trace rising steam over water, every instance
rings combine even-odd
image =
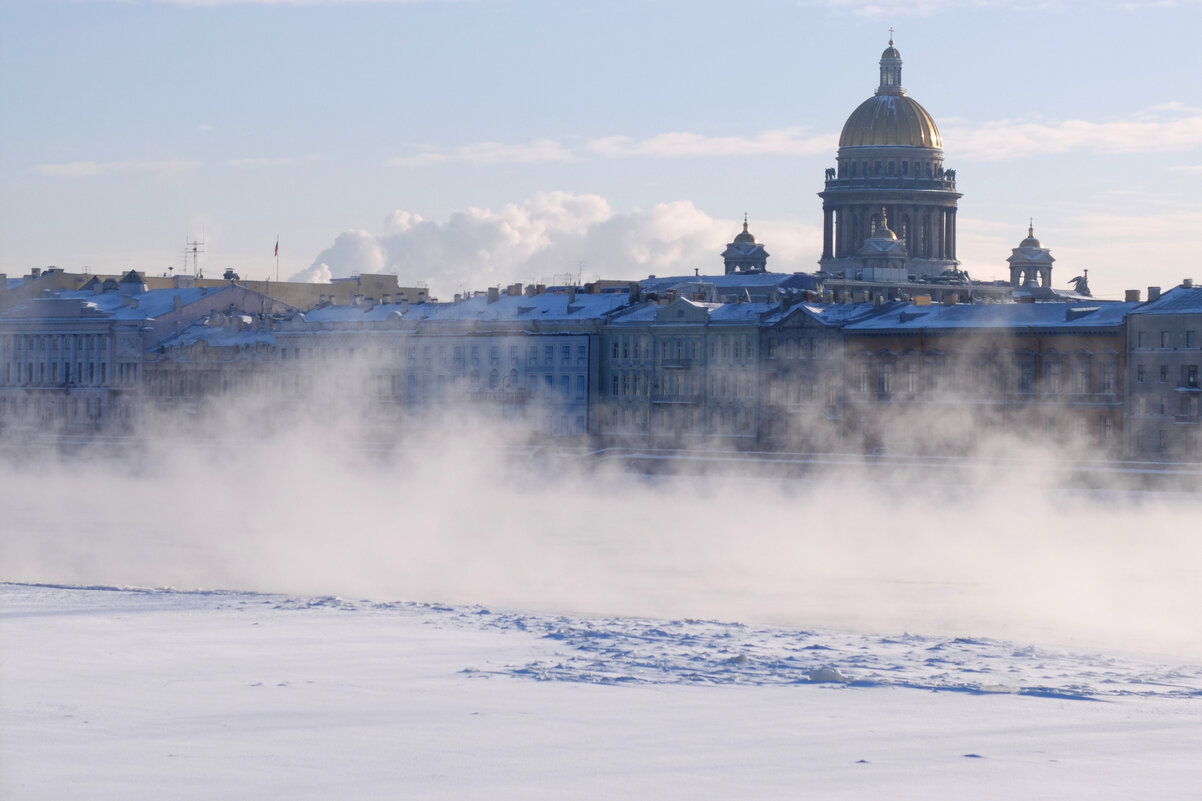
[[[458,417],[454,426],[386,448],[369,447],[353,424],[329,421],[264,430],[232,415],[202,436],[165,435],[118,454],[99,447],[66,457],[27,453],[0,461],[0,501],[5,511],[0,536],[0,580],[37,583],[235,589],[387,600],[436,601],[555,613],[716,619],[760,624],[836,627],[877,632],[1001,637],[1041,643],[1144,650],[1202,658],[1202,596],[1196,589],[1202,577],[1202,494],[1067,488],[1044,481],[1036,458],[936,476],[897,465],[886,471],[812,471],[802,479],[723,473],[653,478],[589,460],[537,458],[497,434],[496,425]]]

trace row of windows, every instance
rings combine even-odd
[[[84,398],[75,397],[56,399],[59,401],[48,405],[44,400],[34,400],[31,404],[31,399],[27,397],[9,399],[0,396],[0,417],[13,417],[19,420],[28,419],[35,415],[40,422],[48,422],[57,417],[64,417],[68,420],[95,422],[102,419],[105,408],[99,397]]]
[[[794,382],[787,382],[774,379],[768,382],[768,403],[772,405],[797,405],[817,403],[820,399],[820,386],[816,381]],[[838,401],[838,390],[832,381],[826,384],[825,404],[834,406]]]
[[[1181,365],[1179,377],[1181,387],[1198,387],[1199,381],[1198,365]],[[1147,382],[1148,374],[1148,367],[1142,364],[1136,366],[1136,382],[1141,384]],[[1170,369],[1168,365],[1160,365],[1158,371],[1159,383],[1168,384]]]
[[[645,432],[649,426],[652,432],[674,433],[723,434],[729,435],[750,433],[754,429],[755,417],[750,410],[729,408],[709,410],[686,407],[615,407],[609,408],[608,425],[610,433],[635,432]]]
[[[147,375],[147,391],[152,397],[167,398],[193,398],[220,393],[263,390],[270,386],[282,390],[298,391],[312,387],[311,377],[302,375],[270,376],[262,373],[208,369],[209,370],[153,372]]]
[[[1009,387],[1018,394],[1036,394],[1036,362],[1024,359],[1009,369],[995,362],[973,364],[967,373],[948,369],[935,362],[928,362],[923,385],[918,364],[897,365],[891,362],[877,364],[874,372],[872,364],[863,362],[856,367],[854,388],[861,394],[872,392],[882,395],[890,395],[898,391],[913,395],[921,391],[956,390],[989,394]],[[1080,395],[1093,393],[1113,394],[1117,392],[1117,362],[1101,362],[1095,372],[1089,362],[1073,362],[1067,376],[1069,393]],[[1048,362],[1043,365],[1042,383],[1039,388],[1045,395],[1057,395],[1065,393],[1066,365],[1059,362]],[[1096,385],[1090,382],[1096,371]]]
[[[513,369],[505,376],[495,369],[484,375],[475,370],[466,375],[454,374],[409,374],[403,377],[399,375],[390,377],[393,395],[407,393],[413,400],[420,396],[429,397],[432,393],[439,399],[447,399],[448,392],[516,392],[523,389],[518,371]],[[587,395],[587,377],[582,374],[561,374],[557,376],[550,373],[540,375],[528,372],[524,389],[528,398],[550,398],[557,397],[566,400],[584,401]]]
[[[415,345],[407,347],[406,356],[409,364],[417,364],[419,359],[421,364],[428,366],[433,365],[435,357],[440,366],[446,366],[450,357],[456,366],[467,364],[480,365],[485,352],[483,346],[478,344],[449,346],[441,344],[436,346],[424,345],[419,348]],[[556,345],[541,346],[532,344],[526,347],[525,360],[527,366],[552,366],[556,360]],[[587,346],[560,345],[558,349],[558,362],[560,366],[587,366]],[[489,345],[487,349],[486,359],[490,366],[499,366],[502,362],[502,345]],[[509,345],[506,357],[511,366],[521,365],[521,352],[518,345]]]
[[[0,384],[7,386],[47,386],[58,387],[81,386],[102,386],[108,383],[108,362],[84,362],[66,363],[37,361],[39,362],[9,362],[4,364],[0,376]],[[138,364],[118,364],[117,384],[121,385],[130,385],[136,382]]]
[[[685,398],[697,398],[701,395],[702,379],[699,373],[684,371],[669,371],[661,376],[636,372],[617,372],[611,376],[610,397],[624,397],[659,396]],[[720,374],[708,376],[708,398],[754,398],[754,379],[749,375]]]
[[[12,358],[28,358],[34,354],[51,355],[70,352],[74,354],[88,353],[95,354],[107,348],[108,340],[102,341],[100,335],[76,334],[48,335],[24,334],[0,334],[0,361]]]
[[[779,341],[774,337],[769,337],[767,341],[767,359],[781,358],[790,359],[796,358],[803,359],[813,359],[817,357],[818,351],[818,341],[812,337],[803,338],[799,337],[786,337]]]
[[[1161,330],[1157,340],[1159,348],[1166,349],[1179,346],[1174,341],[1173,331]],[[1198,348],[1198,339],[1194,330],[1185,330],[1181,345],[1187,349]],[[1137,348],[1148,348],[1153,340],[1152,332],[1141,330],[1136,334]]]
[[[1197,419],[1199,407],[1199,398],[1184,393],[1172,404],[1167,398],[1151,399],[1144,397],[1138,398],[1136,405],[1137,414],[1144,416],[1152,415],[1165,416],[1173,414],[1193,420]]]
[[[702,354],[703,340],[708,340],[708,358],[712,363],[719,360],[740,362],[755,359],[755,335],[716,335],[708,337],[656,337],[659,358],[666,361],[679,360],[699,360]],[[613,360],[650,361],[652,354],[650,337],[636,335],[612,336],[610,344],[610,355]]]

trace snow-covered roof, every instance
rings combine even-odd
[[[178,333],[165,337],[160,344],[167,347],[178,345],[191,345],[202,341],[214,347],[226,347],[262,344],[276,344],[275,336],[268,330],[261,328],[249,328],[237,330],[228,326],[212,326],[200,323],[187,326]]]
[[[765,323],[774,324],[795,313],[807,313],[815,319],[827,325],[838,326],[881,312],[884,308],[875,306],[870,303],[827,303],[823,304],[809,303],[804,303],[781,309],[765,318]]]
[[[716,304],[710,311],[710,322],[714,324],[727,324],[756,323],[765,315],[780,307],[778,303],[758,302],[746,302],[742,303],[734,303]]]
[[[753,288],[768,289],[775,287],[779,289],[798,289],[817,290],[818,282],[814,276],[801,273],[734,273],[719,275],[649,277],[639,282],[645,292],[665,292],[680,284],[704,282],[714,285],[720,294],[728,294],[732,291],[744,288]]]
[[[344,305],[336,305],[332,304],[311,309],[303,313],[303,317],[306,322],[327,323],[350,322],[380,322],[388,319],[394,314],[401,315],[405,304]]]
[[[766,302],[737,302],[719,303],[696,301],[685,298],[678,298],[672,303],[685,304],[695,309],[702,310],[706,313],[708,324],[733,324],[756,323],[765,315],[779,308],[779,304]],[[654,323],[665,306],[652,302],[648,302],[619,313],[609,323],[617,325]],[[695,318],[688,321],[680,321],[695,325],[701,322]]]
[[[1133,303],[1096,302],[1087,303],[958,304],[949,306],[939,305],[922,306],[910,304],[900,305],[876,316],[850,323],[845,329],[854,333],[868,333],[881,331],[1032,328],[1055,329],[1085,329],[1103,327],[1117,327],[1123,322],[1125,315],[1138,305]]]
[[[64,291],[56,293],[52,297],[31,299],[10,310],[7,315],[19,317],[44,316],[77,316],[82,313],[102,314],[110,319],[125,320],[151,319],[172,311],[178,298],[181,306],[185,306],[222,291],[225,287],[210,288],[158,289],[132,295],[123,295],[116,292],[107,292],[96,294],[90,291]]]
[[[471,320],[492,321],[580,321],[600,318],[630,303],[626,293],[595,294],[577,293],[573,301],[568,294],[556,294],[529,295],[502,295],[490,303],[486,295],[478,295],[456,303],[427,303],[411,305],[405,315],[405,320],[430,321],[467,321]]]
[[[1165,292],[1157,300],[1148,302],[1133,311],[1132,314],[1179,314],[1202,313],[1202,287],[1191,287],[1179,286]]]

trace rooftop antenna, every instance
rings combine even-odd
[[[193,277],[197,277],[199,273],[198,266],[198,258],[199,254],[204,253],[204,242],[202,238],[201,240],[186,241],[184,252],[184,263],[186,268],[188,257],[191,256],[192,260],[192,269]]]

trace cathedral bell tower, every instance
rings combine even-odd
[[[1024,290],[1044,290],[1046,294],[1051,294],[1051,279],[1052,265],[1055,260],[1051,255],[1049,249],[1042,247],[1040,241],[1034,236],[1032,219],[1027,238],[1012,250],[1012,254],[1007,260],[1010,266],[1010,283],[1013,288]]]
[[[733,242],[729,243],[722,254],[726,274],[739,273],[766,273],[766,262],[769,255],[762,244],[757,242],[754,236],[749,232],[746,214],[742,232],[735,236]]]
[[[933,277],[956,267],[956,207],[960,194],[956,192],[955,171],[943,169],[942,139],[931,115],[907,94],[901,83],[902,59],[891,38],[879,61],[880,79],[875,94],[852,111],[841,133],[836,167],[826,170],[825,190],[819,194],[823,201],[823,252],[819,263],[822,274],[854,278],[860,251],[886,218],[906,251],[905,273],[918,277]]]

